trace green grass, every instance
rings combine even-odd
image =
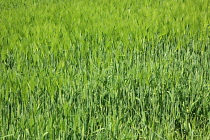
[[[210,4],[208,0],[108,0],[101,1],[93,0],[62,0],[58,1],[54,0],[0,0],[0,139],[104,139],[140,139],[144,140],[151,139],[170,140],[177,139],[206,140],[210,139],[210,37],[209,33],[210,27]]]

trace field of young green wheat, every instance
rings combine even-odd
[[[176,139],[201,140],[210,140],[210,134],[210,24],[210,0],[58,0],[0,0],[0,139],[5,140],[15,139],[24,140],[36,139],[63,140],[68,139],[127,140],[172,140]]]

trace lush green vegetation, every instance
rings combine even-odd
[[[0,0],[0,139],[7,139],[139,139],[168,139],[193,139],[204,140],[210,139],[210,55],[210,5],[208,0],[101,0],[26,0]]]

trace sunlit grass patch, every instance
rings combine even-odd
[[[209,75],[210,46],[209,33],[209,6],[207,0],[199,1],[167,0],[159,1],[149,0],[134,1],[117,0],[99,1],[94,0],[70,1],[57,1],[51,0],[41,1],[1,0],[0,5],[0,127],[0,138],[5,139],[199,139],[209,139],[210,100]]]

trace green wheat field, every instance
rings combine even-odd
[[[210,14],[210,0],[205,0],[0,0],[0,140],[7,140],[94,140],[210,140],[210,135]]]

